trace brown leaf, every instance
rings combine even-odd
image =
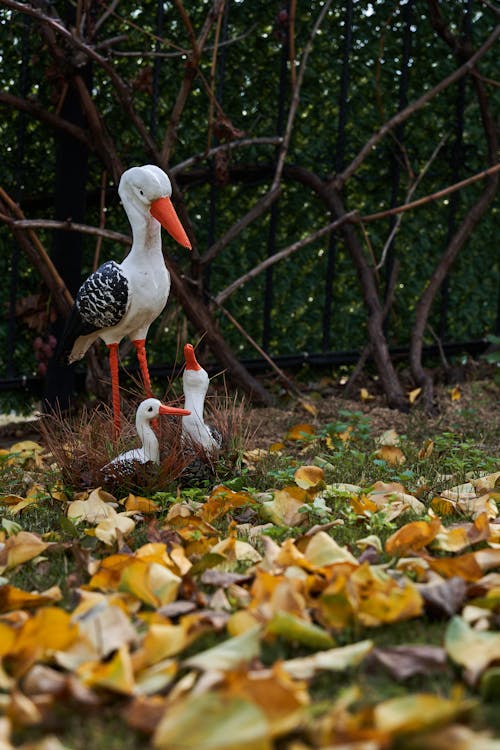
[[[385,667],[392,677],[398,681],[405,680],[419,674],[428,675],[445,670],[447,661],[446,651],[442,647],[422,645],[408,646],[399,646],[374,649],[371,656],[374,661]]]
[[[425,608],[428,613],[435,616],[450,617],[456,613],[462,606],[467,593],[467,585],[465,581],[462,577],[455,576],[448,579],[443,579],[439,577],[424,584],[416,584],[417,588],[424,599]]]

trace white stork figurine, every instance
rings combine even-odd
[[[149,462],[160,463],[159,441],[151,424],[159,415],[171,414],[185,417],[191,413],[187,410],[166,405],[154,398],[148,398],[140,403],[137,409],[135,423],[137,432],[141,442],[141,447],[129,450],[121,454],[108,463],[105,468],[114,467],[127,470],[133,468],[134,461],[143,464]]]
[[[130,252],[122,262],[107,261],[88,277],[79,289],[61,340],[61,350],[68,355],[68,363],[81,359],[94,341],[100,337],[108,347],[111,378],[115,437],[120,433],[120,408],[118,362],[118,345],[122,338],[129,337],[135,346],[146,395],[152,396],[145,346],[146,337],[150,326],[164,308],[170,292],[170,277],[163,258],[161,242],[161,225],[180,244],[190,249],[191,245],[170,200],[172,190],[169,178],[159,167],[152,165],[131,168],[124,172],[119,183],[118,192],[132,228],[133,240]]]
[[[182,417],[182,433],[187,440],[200,446],[206,451],[210,453],[219,449],[222,444],[222,437],[218,431],[204,422],[204,405],[209,383],[209,378],[206,370],[201,367],[196,358],[193,346],[187,343],[184,347],[185,367],[183,375],[184,408],[190,410],[190,415]]]

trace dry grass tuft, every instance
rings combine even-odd
[[[161,417],[157,420],[160,449],[160,465],[134,463],[132,472],[126,468],[106,466],[119,454],[141,445],[135,427],[135,413],[142,396],[134,393],[122,401],[122,428],[118,442],[113,440],[113,416],[111,408],[103,403],[92,408],[84,407],[77,414],[67,415],[56,410],[41,417],[39,427],[43,441],[59,468],[65,485],[80,490],[101,486],[113,493],[150,493],[172,489],[177,482],[184,486],[196,485],[205,480],[216,479],[223,480],[240,472],[243,454],[254,437],[255,428],[250,427],[246,414],[249,407],[245,400],[228,393],[225,382],[223,389],[207,398],[205,412],[206,423],[218,430],[222,437],[222,448],[214,453],[205,451],[201,446],[182,440],[180,417]]]

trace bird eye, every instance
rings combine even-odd
[[[143,190],[142,189],[139,191],[142,197],[144,194]]]
[[[148,409],[148,412],[152,412],[153,410],[154,409],[150,406]]]

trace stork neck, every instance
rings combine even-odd
[[[192,412],[191,413],[189,421],[198,421],[203,423],[204,404],[205,400],[206,392],[198,390],[188,390],[185,394],[185,399],[184,408]]]
[[[128,206],[125,208],[132,230],[133,240],[131,253],[140,252],[161,252],[161,224],[148,213],[150,212],[145,213],[144,210],[140,210],[134,206]]]
[[[146,460],[153,461],[159,464],[159,445],[157,437],[149,422],[145,423],[137,424],[137,431],[140,438],[142,440],[142,444]]]

